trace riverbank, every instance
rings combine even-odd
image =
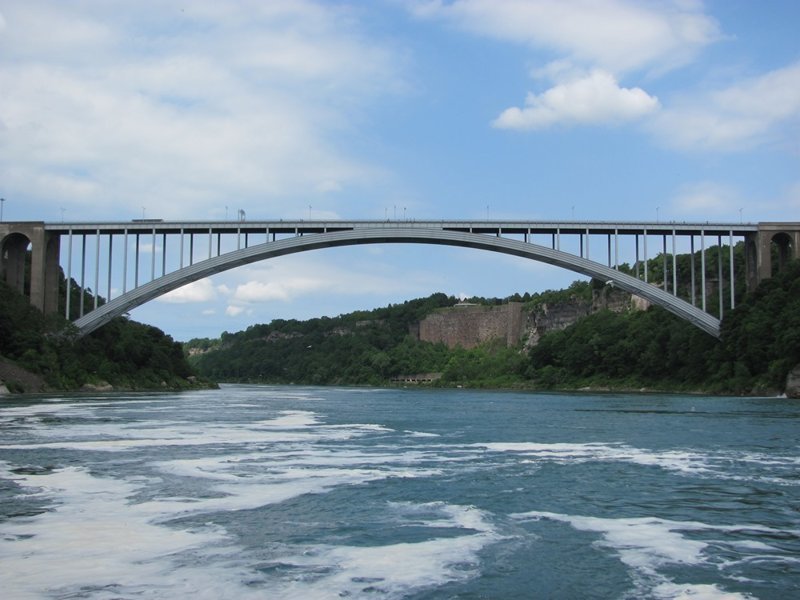
[[[13,395],[70,392],[80,391],[90,393],[111,392],[152,391],[174,391],[208,389],[219,389],[217,383],[193,375],[183,378],[175,376],[168,379],[162,379],[157,385],[149,385],[145,382],[133,382],[128,385],[112,384],[102,380],[87,382],[78,387],[62,388],[49,385],[43,376],[26,369],[15,362],[0,355],[0,397]]]

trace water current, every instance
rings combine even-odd
[[[687,598],[691,599],[800,598],[800,403],[778,398],[712,398],[692,396],[543,394],[500,392],[225,386],[221,390],[174,394],[122,394],[4,399],[0,405],[0,594],[3,598],[120,599],[358,599]]]

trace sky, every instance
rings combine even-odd
[[[0,187],[5,220],[83,221],[152,218],[197,220],[235,218],[242,209],[249,219],[439,219],[800,221],[800,3],[795,0],[376,0],[365,2],[295,0],[77,1],[0,0]],[[181,340],[236,331],[277,318],[308,318],[382,306],[441,291],[455,296],[500,296],[564,287],[577,275],[527,260],[466,249],[393,245],[321,250],[249,265],[196,283],[134,310],[131,317],[157,326]]]

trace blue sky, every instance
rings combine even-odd
[[[634,219],[752,221],[800,219],[800,1],[479,0],[338,2],[332,1],[53,2],[1,0],[0,5],[0,188],[6,220],[125,220],[133,218],[219,219],[243,209],[250,219],[406,217],[416,219]],[[451,294],[495,296],[560,287],[576,278],[571,273],[518,259],[449,248],[378,246],[322,251],[277,259],[217,276],[134,310],[133,318],[157,325],[180,340],[232,331],[275,318],[306,318],[374,307],[440,291]]]

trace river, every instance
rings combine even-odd
[[[226,385],[220,390],[173,394],[121,394],[4,399],[0,405],[0,591],[3,598],[176,599],[298,599],[659,598],[723,599],[800,597],[800,403],[786,399],[645,395],[540,394],[454,390],[352,389]]]

